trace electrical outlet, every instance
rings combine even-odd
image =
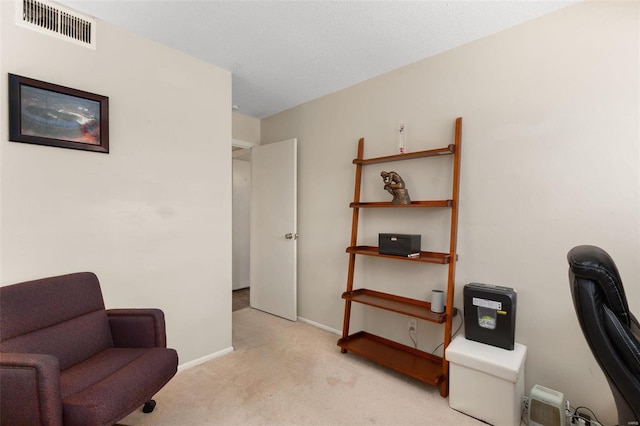
[[[417,332],[417,320],[414,318],[410,318],[408,322],[408,331],[411,332]]]

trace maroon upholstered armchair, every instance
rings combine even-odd
[[[126,309],[106,310],[98,280],[94,273],[84,272],[24,282],[0,288],[0,425],[112,425],[145,404],[143,411],[151,412],[156,403],[151,399],[177,372],[178,357],[175,350],[166,348],[164,313],[157,309]]]

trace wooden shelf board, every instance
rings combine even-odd
[[[350,292],[345,292],[341,295],[343,299],[402,314],[428,321],[441,324],[445,322],[447,317],[446,313],[435,313],[431,311],[431,306],[430,302],[407,298],[395,295],[367,289],[358,289]],[[457,311],[454,307],[453,316],[456,316]]]
[[[426,383],[433,385],[439,385],[442,380],[442,358],[363,331],[338,340],[338,346],[349,351]]]
[[[407,257],[393,255],[379,254],[378,251],[378,247],[372,246],[353,246],[346,249],[347,253],[373,256],[389,258],[400,260],[429,263],[444,264],[448,264],[450,260],[450,255],[446,253],[420,251],[420,257],[411,258]]]
[[[351,208],[357,207],[358,208],[414,208],[437,207],[453,207],[453,200],[431,200],[429,201],[414,201],[409,204],[394,204],[390,202],[353,202],[349,204]]]
[[[360,164],[364,165],[398,161],[411,159],[437,156],[442,155],[449,155],[455,153],[455,145],[450,143],[447,147],[401,154],[365,159],[359,159],[357,158],[353,160],[353,164]]]

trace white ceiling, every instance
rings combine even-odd
[[[232,98],[240,113],[260,119],[400,67],[552,12],[575,2],[577,0],[443,1],[278,1],[272,0],[250,1],[184,1],[57,0],[62,4],[186,53],[232,72]]]

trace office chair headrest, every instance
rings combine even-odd
[[[589,245],[581,245],[570,250],[567,257],[571,272],[578,278],[585,279],[597,282],[606,299],[606,303],[611,311],[629,328],[631,324],[628,305],[625,293],[619,273],[615,264],[611,257],[605,251],[598,247]]]

